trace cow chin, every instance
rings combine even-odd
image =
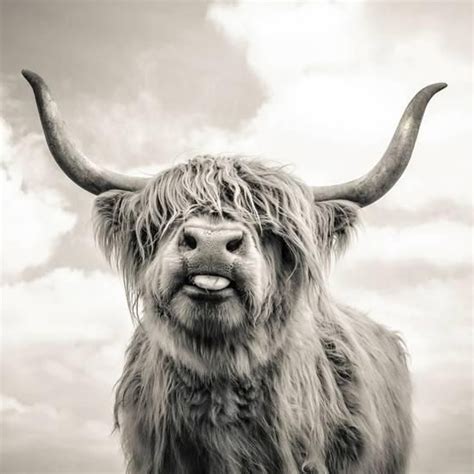
[[[200,337],[213,338],[225,337],[235,333],[246,326],[246,317],[248,311],[241,297],[233,288],[218,294],[199,292],[185,286],[172,297],[169,306],[169,315],[173,322],[181,329],[191,335],[195,335]]]

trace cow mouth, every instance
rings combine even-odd
[[[194,299],[209,300],[222,300],[227,298],[234,294],[234,282],[225,277],[214,274],[196,274],[189,277],[183,286],[183,290],[186,295]]]

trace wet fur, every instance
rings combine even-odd
[[[333,258],[345,247],[356,220],[357,207],[345,201],[313,203],[310,190],[282,169],[268,167],[256,161],[233,158],[200,157],[158,175],[143,191],[136,193],[117,191],[105,193],[96,200],[96,235],[107,256],[115,261],[124,275],[130,307],[139,320],[127,354],[126,364],[116,392],[115,414],[128,462],[128,471],[133,474],[238,473],[290,474],[304,471],[321,474],[392,474],[405,472],[411,441],[410,386],[403,347],[397,336],[354,310],[338,305],[325,289],[326,272]],[[266,298],[247,306],[247,319],[232,332],[219,337],[186,331],[150,293],[149,268],[160,243],[183,219],[204,213],[241,220],[258,231],[272,274]]]

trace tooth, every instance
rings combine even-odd
[[[212,275],[196,275],[193,279],[193,283],[198,287],[203,289],[217,291],[225,288],[230,285],[230,281],[223,277]]]

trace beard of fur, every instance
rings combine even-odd
[[[180,299],[176,305],[160,307],[155,300],[149,300],[150,304],[146,304],[142,324],[149,337],[163,352],[177,363],[188,367],[204,376],[209,376],[214,374],[225,375],[231,378],[235,375],[243,374],[253,370],[256,366],[265,364],[282,344],[283,329],[291,313],[291,309],[298,296],[297,279],[280,278],[274,276],[265,296],[261,301],[246,302],[237,299],[217,305],[213,303],[194,303],[185,297],[185,304]]]
[[[219,338],[207,337],[176,327],[172,317],[164,313],[156,314],[159,309],[154,303],[137,329],[127,352],[127,364],[116,389],[115,416],[116,427],[121,429],[124,450],[129,456],[128,470],[132,473],[165,472],[188,472],[190,460],[183,459],[179,444],[184,442],[198,444],[208,458],[208,466],[215,466],[209,472],[215,474],[222,472],[242,472],[243,466],[252,466],[250,472],[291,472],[281,470],[286,461],[278,451],[279,437],[274,421],[277,417],[274,392],[284,338],[282,329],[288,320],[294,301],[281,295],[297,293],[289,291],[290,280],[280,282],[271,297],[262,304],[259,317],[246,318],[246,323],[231,333],[221,333]],[[226,386],[233,383],[247,407],[238,414],[252,424],[252,436],[243,429],[230,427],[242,418],[234,421],[232,410],[222,411],[217,409],[197,414],[188,407],[199,406],[199,391],[204,387]],[[171,340],[178,348],[178,352],[167,352],[167,344]],[[163,348],[163,339],[158,342],[155,338],[165,332],[167,339]],[[170,459],[170,453],[175,450],[181,454]],[[186,354],[193,360],[190,364]]]
[[[129,461],[129,472],[134,474],[191,472],[195,459],[206,459],[208,473],[234,472],[296,474],[304,467],[308,473],[334,474],[342,472],[364,474],[405,473],[411,438],[409,399],[410,388],[403,349],[398,338],[363,317],[333,303],[314,284],[306,296],[300,295],[259,327],[266,339],[242,337],[240,351],[233,345],[207,345],[202,341],[190,341],[181,333],[165,333],[168,339],[175,337],[184,345],[174,354],[166,354],[153,338],[154,333],[144,320],[137,329],[128,351],[126,367],[117,388],[115,410],[116,422],[121,430],[124,449]],[[236,404],[212,405],[203,393],[216,393],[226,399],[228,392],[219,393],[216,387],[236,387],[230,398],[237,397]],[[191,445],[189,456],[183,455],[183,445]],[[242,353],[247,355],[246,364],[241,361]],[[272,308],[277,308],[280,301],[275,300]],[[241,418],[246,410],[248,421]],[[190,343],[187,351],[182,348]]]

